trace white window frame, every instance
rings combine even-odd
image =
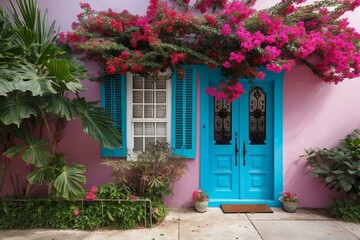
[[[137,122],[133,120],[133,110],[132,106],[133,90],[133,73],[126,73],[126,93],[127,97],[126,100],[127,118],[126,116],[127,126],[127,160],[137,160],[137,154],[133,151],[134,145],[134,131],[133,122]],[[166,131],[167,132],[166,137],[166,142],[169,143],[171,142],[171,120],[172,88],[171,81],[172,83],[171,72],[169,69],[167,71],[159,74],[159,76],[163,76],[167,77],[166,84],[166,111],[167,117],[164,119],[167,124]],[[141,122],[156,122],[155,118],[148,118]]]

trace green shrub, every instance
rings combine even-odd
[[[77,201],[68,201],[51,198],[43,199],[5,199],[0,202],[0,229],[21,229],[42,228],[65,229],[73,229],[92,230],[100,228],[128,229],[140,226],[150,227],[150,213],[152,216],[152,222],[156,223],[163,220],[167,213],[166,207],[160,202],[153,202],[150,208],[150,201],[145,202],[138,198],[132,200],[129,193],[125,192],[113,184],[107,184],[96,188],[96,199],[92,201],[81,200]]]
[[[360,129],[358,129],[341,141],[342,145],[327,149],[328,148],[320,149],[310,149],[306,151],[307,155],[307,159],[311,166],[311,170],[314,174],[316,178],[322,178],[330,189],[337,189],[338,191],[342,189],[346,192],[351,200],[358,201],[360,200]]]
[[[360,222],[360,204],[349,200],[345,200],[341,201],[340,200],[336,200],[331,204],[330,208],[330,212],[331,216],[336,218],[340,218],[346,221],[355,222]]]
[[[138,154],[136,161],[112,160],[105,160],[102,164],[112,167],[112,174],[117,185],[123,189],[137,196],[140,196],[148,198],[154,201],[161,201],[168,195],[172,194],[173,183],[179,179],[187,169],[187,165],[183,159],[176,156],[171,153],[171,149],[168,144],[157,143],[155,144],[150,144],[147,150]]]

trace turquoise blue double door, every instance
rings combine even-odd
[[[200,185],[210,196],[210,205],[215,206],[225,203],[266,203],[273,206],[278,205],[277,196],[275,191],[280,190],[282,182],[282,175],[278,176],[279,172],[274,170],[280,163],[275,164],[276,132],[275,119],[275,81],[250,81],[245,79],[239,81],[244,85],[245,94],[231,103],[221,99],[216,99],[211,96],[202,96],[201,103],[200,168],[201,168]],[[208,86],[215,86],[219,83],[214,75],[215,71],[208,78]],[[203,78],[206,78],[207,74],[203,73]]]

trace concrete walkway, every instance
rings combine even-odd
[[[274,213],[260,214],[223,214],[220,208],[211,208],[205,213],[198,213],[191,209],[172,209],[166,219],[161,225],[148,229],[139,229],[123,231],[117,230],[100,230],[92,232],[69,230],[45,230],[41,229],[31,230],[15,230],[0,232],[0,240],[66,240],[70,239],[83,240],[103,240],[107,239],[118,240],[208,240],[262,240],[288,240],[356,240],[360,239],[360,224],[348,223],[335,220],[326,216],[324,212],[320,210],[300,209],[295,213],[286,213],[280,208],[273,208]]]

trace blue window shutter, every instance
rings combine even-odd
[[[117,124],[116,128],[122,133],[122,147],[114,149],[109,149],[102,147],[101,152],[102,157],[126,157],[126,80],[125,75],[116,75],[112,76],[105,76],[101,85],[101,106],[110,114],[113,119]]]
[[[172,127],[171,146],[175,154],[188,158],[195,158],[196,152],[196,73],[194,65],[184,65],[176,68],[174,71],[172,78]],[[185,79],[181,78],[177,72],[180,70],[185,72]]]

